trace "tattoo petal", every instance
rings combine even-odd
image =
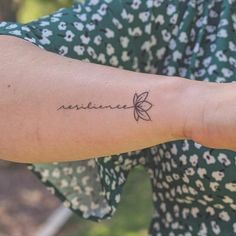
[[[135,93],[133,99],[133,105],[135,105],[138,97],[137,94],[138,93]]]
[[[147,101],[142,101],[144,102],[138,102],[136,105],[146,111],[150,109],[152,106],[152,104],[151,103]]]
[[[141,93],[139,96],[138,94],[137,102],[145,101],[145,100],[147,97],[148,96],[148,92],[145,92]]]
[[[134,117],[137,122],[139,118],[139,117],[138,113],[136,109],[134,109]]]
[[[143,111],[138,111],[138,114],[140,118],[147,121],[151,121],[151,118],[150,117],[146,111],[142,110]]]

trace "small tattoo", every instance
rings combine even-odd
[[[63,109],[66,110],[71,110],[90,109],[129,109],[133,108],[133,112],[134,118],[137,122],[140,119],[147,121],[151,121],[151,119],[147,111],[149,111],[153,105],[148,100],[147,102],[147,98],[149,94],[150,93],[146,91],[138,95],[137,93],[134,94],[133,99],[133,104],[132,106],[122,105],[119,104],[114,106],[110,105],[100,105],[92,104],[92,102],[89,102],[86,106],[80,105],[70,105],[66,106],[64,105],[60,106],[57,110]]]

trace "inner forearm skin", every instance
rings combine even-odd
[[[0,150],[1,158],[12,161],[26,163],[47,163],[55,161],[68,161],[88,159],[137,150],[165,142],[184,138],[182,130],[185,119],[186,110],[184,94],[185,84],[181,78],[141,73],[81,61],[63,57],[43,50],[22,40],[5,36],[7,40],[7,48],[2,36],[0,43],[1,54],[0,63],[1,82],[0,89],[1,94],[0,105],[0,128],[1,132],[0,141]]]

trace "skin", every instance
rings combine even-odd
[[[0,91],[1,95],[0,104],[0,154],[2,159],[22,163],[45,163],[81,160],[112,155],[145,148],[169,141],[184,139],[188,138],[208,147],[236,149],[236,121],[236,111],[235,104],[236,88],[234,84],[219,84],[202,81],[196,81],[174,76],[155,75],[146,73],[140,73],[63,57],[44,50],[20,38],[2,35],[0,39],[0,74],[1,78]],[[146,100],[147,115],[141,118],[134,114],[133,99],[142,93],[146,93]],[[64,109],[75,105],[85,107],[81,109]],[[92,108],[92,103],[99,108]]]
[[[201,120],[196,119],[185,123],[187,132],[187,137],[189,137],[193,140],[205,146],[213,148],[224,149],[228,149],[236,152],[236,108],[235,104],[236,94],[236,83],[219,83],[207,82],[206,90],[207,94],[200,94],[201,89],[203,92],[204,90],[203,86],[206,86],[200,81],[198,81],[199,85],[199,96],[205,97],[200,99],[206,100],[202,105],[200,119]]]

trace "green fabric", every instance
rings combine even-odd
[[[62,8],[51,14],[26,24],[22,24],[11,22],[0,22],[0,34],[18,37],[30,42],[45,50],[69,57],[94,63],[108,65],[134,71],[175,76],[201,81],[205,80],[220,83],[235,82],[236,56],[236,5],[235,0],[168,0],[90,0],[83,3],[75,3],[69,8]],[[127,153],[123,153],[112,156],[72,162],[44,164],[29,164],[28,167],[52,193],[59,197],[65,205],[82,217],[89,220],[98,221],[112,217],[116,210],[121,199],[122,189],[130,172],[135,166],[143,165],[149,174],[153,192],[153,202],[155,210],[148,231],[150,236],[199,235],[236,235],[236,156],[234,151],[219,149],[210,149],[190,140],[179,140],[158,145],[148,148]]]

